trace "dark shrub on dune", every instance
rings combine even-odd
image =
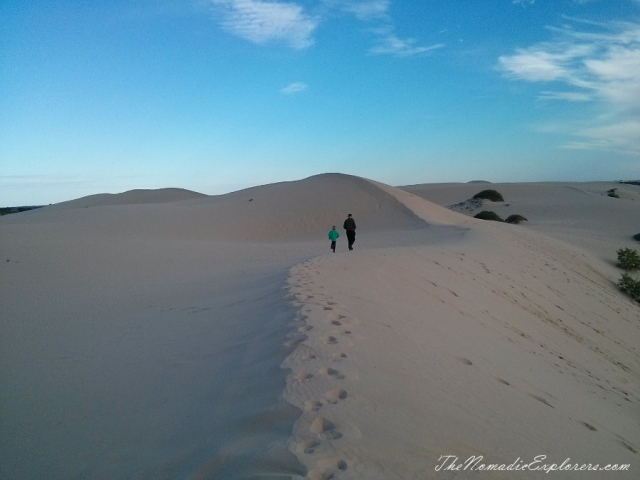
[[[640,269],[640,256],[636,250],[628,248],[624,248],[617,250],[618,257],[618,261],[617,266],[623,269],[628,270],[636,270]]]
[[[640,301],[640,281],[634,279],[629,275],[624,273],[618,283],[620,289],[630,295],[634,300]]]
[[[512,215],[511,215],[505,219],[505,222],[508,223],[515,224],[519,224],[523,222],[528,221],[526,218],[520,215],[516,214]]]
[[[640,270],[640,256],[636,250],[628,248],[624,248],[617,250],[618,258],[617,266],[628,271],[636,270]],[[619,288],[628,294],[635,300],[640,301],[640,281],[635,279],[627,273],[623,273],[621,278],[618,283]]]
[[[473,196],[474,199],[478,198],[479,199],[484,199],[489,200],[495,202],[503,202],[504,200],[501,194],[495,190],[487,189],[489,190],[484,190],[480,192]]]
[[[634,234],[633,238],[638,241],[640,241],[640,233],[639,233],[635,235]]]
[[[496,221],[502,222],[504,220],[494,212],[490,211],[482,211],[474,216],[474,218],[479,218],[477,219]]]

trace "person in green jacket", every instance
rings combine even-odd
[[[328,235],[328,237],[331,241],[331,248],[335,254],[336,245],[336,241],[339,236],[339,232],[336,229],[335,225],[334,225]]]

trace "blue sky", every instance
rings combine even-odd
[[[136,188],[180,187],[210,194],[329,172],[351,173],[395,185],[438,182],[494,181],[607,180],[640,178],[640,0],[102,0],[5,0],[0,3],[0,206],[53,203],[101,192],[115,193]]]

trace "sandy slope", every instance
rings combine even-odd
[[[451,206],[452,210],[471,216],[484,210],[494,211],[504,219],[513,214],[520,214],[529,221],[521,225],[526,229],[534,230],[587,250],[600,259],[615,257],[615,251],[622,247],[637,248],[637,243],[631,238],[640,231],[640,186],[607,182],[549,182],[545,183],[523,183],[501,184],[480,183],[415,185],[401,188],[441,206]],[[458,205],[465,202],[483,189],[495,189],[503,195],[505,202],[485,201],[482,206]],[[607,192],[614,188],[620,198],[608,197]]]
[[[337,175],[324,175],[302,181],[263,186],[213,198],[182,190],[134,191],[116,195],[97,195],[0,219],[0,304],[1,332],[0,417],[1,478],[186,478],[234,478],[271,472],[300,475],[304,470],[285,445],[298,412],[282,399],[286,371],[279,366],[292,347],[286,337],[294,314],[282,290],[289,267],[328,249],[327,232],[353,209],[364,223],[361,230],[379,243],[394,239],[382,232],[419,231],[425,223],[390,195],[359,178]]]
[[[594,472],[600,478],[636,478],[639,446],[640,308],[617,291],[608,264],[570,246],[515,226],[483,222],[458,217],[459,228],[466,233],[436,245],[374,250],[317,258],[293,268],[289,283],[298,300],[307,338],[285,364],[292,369],[285,397],[305,412],[296,424],[291,448],[309,469],[311,478],[471,478],[529,478],[533,472],[479,472],[443,470],[437,471],[440,455],[457,456],[459,465],[472,456],[483,456],[482,463],[522,465],[532,463],[537,455],[546,455],[546,463],[562,464],[569,457],[572,464],[630,464],[631,472]],[[428,221],[434,213],[450,221],[455,218],[411,198],[415,211]]]
[[[471,219],[398,189],[356,177],[329,174],[211,197],[173,189],[91,197],[0,219],[0,319],[0,473],[3,478],[204,478],[296,478],[309,469],[309,477],[362,478],[456,478],[455,472],[435,472],[439,455],[483,454],[488,462],[527,460],[540,453],[559,463],[568,457],[581,462],[631,463],[633,474],[597,472],[598,478],[635,478],[639,445],[639,307],[616,290],[615,253],[576,248],[536,232],[535,220],[524,226],[496,225]],[[326,232],[351,212],[359,225],[355,252],[346,252],[344,237],[338,240],[338,253],[330,254]],[[597,240],[616,246],[625,226],[610,215],[611,229]],[[575,218],[558,224],[567,239],[581,228]],[[557,207],[553,192],[545,196],[548,210]],[[471,195],[451,193],[452,204]],[[460,477],[495,478],[466,471]]]

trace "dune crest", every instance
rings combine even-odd
[[[175,188],[165,188],[163,189],[136,189],[117,194],[100,194],[92,195],[69,201],[56,204],[54,208],[78,208],[99,207],[119,205],[154,204],[158,204],[176,202],[195,199],[205,197],[206,195],[188,190]]]
[[[29,215],[13,218],[14,223],[36,223],[40,220],[76,228],[78,234],[102,238],[118,236],[157,239],[188,239],[202,241],[264,242],[297,241],[324,238],[334,224],[342,231],[342,223],[349,213],[354,213],[359,226],[358,232],[363,235],[375,233],[422,229],[427,226],[424,220],[393,195],[368,180],[344,174],[324,174],[297,181],[280,183],[251,188],[219,196],[208,196],[182,190],[134,191],[116,195],[98,195],[44,208]],[[433,205],[434,209],[445,210],[440,207]]]

